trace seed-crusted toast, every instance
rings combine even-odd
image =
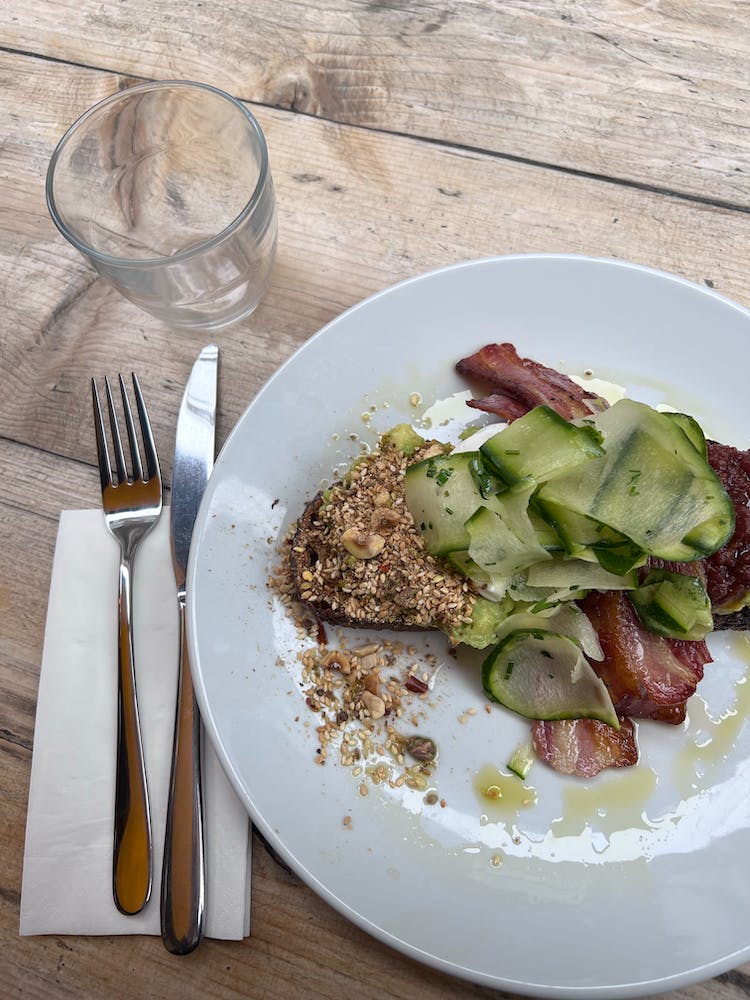
[[[416,435],[407,443],[394,433],[383,435],[379,449],[357,460],[345,478],[311,500],[300,517],[290,547],[290,567],[295,598],[321,621],[356,628],[407,630],[438,629],[454,637],[469,624],[476,597],[471,581],[431,557],[405,503],[403,488],[404,474],[409,464],[446,451],[446,446],[436,441],[424,442]]]

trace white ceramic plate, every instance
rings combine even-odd
[[[425,804],[422,793],[380,786],[361,798],[358,779],[339,764],[315,765],[315,721],[300,695],[296,632],[265,585],[278,538],[318,486],[380,429],[421,418],[428,405],[467,388],[452,369],[456,360],[489,342],[509,340],[524,354],[572,374],[587,371],[626,386],[630,394],[654,404],[664,400],[695,414],[711,437],[744,446],[750,418],[745,357],[750,335],[750,313],[703,287],[631,264],[575,257],[525,256],[485,260],[439,271],[401,284],[351,309],[312,338],[279,370],[251,404],[223,448],[200,510],[189,567],[189,626],[198,697],[208,732],[241,799],[264,836],[308,884],[359,926],[418,960],[479,983],[538,996],[637,996],[713,976],[750,958],[750,728],[745,724],[747,647],[745,635],[711,638],[714,658],[683,727],[640,723],[641,764],[585,782],[563,777],[536,763],[529,778],[538,802],[517,812],[492,807],[476,788],[477,774],[505,764],[527,726],[497,706],[488,715],[472,658],[449,659],[440,636],[414,640],[445,664],[437,676],[423,730],[438,739],[441,756],[435,787],[446,806]],[[420,393],[425,405],[413,407],[410,394]],[[455,419],[441,430],[456,433]]]

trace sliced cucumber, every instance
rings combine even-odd
[[[598,563],[579,559],[555,557],[551,560],[530,566],[527,572],[527,583],[533,587],[546,587],[558,590],[582,591],[591,590],[629,590],[638,587],[637,573],[633,571],[620,575],[608,572]]]
[[[565,547],[561,538],[551,523],[544,518],[537,508],[533,493],[529,503],[528,512],[528,516],[535,533],[537,541],[549,552],[558,552],[563,551]]]
[[[646,562],[647,554],[626,536],[594,518],[574,511],[547,496],[536,495],[535,506],[554,528],[569,555],[583,561],[597,562],[608,572],[621,575]]]
[[[665,412],[663,415],[669,420],[676,424],[683,432],[694,447],[703,458],[707,460],[707,448],[705,436],[699,424],[692,416],[678,412]]]
[[[650,572],[640,587],[628,595],[643,623],[651,631],[666,637],[700,641],[714,628],[710,601],[703,583],[696,577],[664,569],[655,569]]]
[[[507,764],[509,770],[523,780],[527,777],[530,770],[536,758],[533,742],[529,740],[521,744],[516,748]]]
[[[603,454],[600,431],[588,424],[577,426],[567,421],[548,406],[541,404],[517,419],[480,447],[480,452],[487,463],[508,483],[512,484],[529,477],[538,482],[589,459]]]
[[[592,718],[619,729],[619,721],[607,689],[584,656],[578,644],[566,636],[541,629],[513,631],[485,659],[482,670],[483,688],[489,698],[528,718],[550,721],[563,719]]]
[[[468,519],[465,526],[469,537],[468,556],[480,567],[494,578],[507,578],[519,572],[538,560],[551,558],[548,552],[537,542],[531,526],[525,537],[520,537],[509,525],[508,520],[496,511],[482,506]],[[509,521],[514,522],[512,510]]]
[[[472,471],[472,464],[478,457],[478,452],[465,452],[454,455],[439,456],[423,460],[409,467],[406,472],[404,485],[406,502],[416,524],[423,536],[428,550],[432,555],[443,555],[452,551],[469,549],[470,537],[465,527],[465,523],[480,505],[487,503],[478,490]]]
[[[604,656],[597,633],[586,614],[575,604],[562,604],[556,607],[535,612],[525,611],[515,613],[509,616],[497,630],[497,638],[499,642],[515,631],[542,629],[564,635],[578,643],[587,658],[599,661],[603,660]]]
[[[734,529],[734,512],[731,502],[715,474],[677,422],[643,404],[625,398],[592,419],[602,433],[606,454],[552,477],[539,490],[537,502],[542,512],[565,510],[591,519],[624,536],[646,553],[668,560],[687,561],[710,554],[726,542]],[[597,549],[597,556],[604,566],[614,572],[626,564],[628,558],[618,558],[617,545]],[[556,530],[565,539],[560,527],[555,523]],[[582,539],[573,537],[573,541],[585,544]]]

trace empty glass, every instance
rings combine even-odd
[[[275,201],[265,139],[256,120],[239,101],[211,86],[181,80],[142,84],[117,93],[91,108],[68,129],[53,154],[47,176],[47,204],[59,231],[130,301],[172,326],[196,329],[214,329],[251,314],[266,290],[275,253],[277,236]]]

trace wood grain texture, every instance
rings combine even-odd
[[[7,4],[0,9],[0,41],[9,48],[139,76],[192,78],[214,83],[244,99],[349,124],[436,139],[576,171],[583,171],[749,207],[750,134],[747,127],[750,34],[741,28],[750,13],[748,0],[503,0],[451,0],[437,4],[434,0],[329,0],[325,3],[227,0],[196,4],[190,0],[80,0],[59,0],[53,3]]]
[[[750,38],[741,26],[750,4],[725,0],[533,0],[428,2],[419,0],[298,0],[131,1],[33,0],[0,6],[0,355],[0,871],[0,993],[29,1000],[108,997],[265,998],[395,997],[404,1000],[499,997],[503,994],[444,976],[395,953],[350,924],[276,863],[256,839],[253,866],[253,937],[244,943],[206,942],[193,956],[175,960],[155,938],[24,938],[17,937],[25,820],[37,684],[54,543],[60,509],[99,503],[88,386],[90,376],[138,370],[151,413],[166,482],[170,479],[175,420],[185,378],[205,337],[171,331],[116,296],[59,236],[45,211],[44,178],[51,152],[67,124],[94,102],[140,78],[186,76],[217,84],[250,101],[267,135],[279,206],[280,249],[269,293],[253,317],[214,335],[222,351],[218,437],[221,442],[265,379],[306,339],[342,310],[393,282],[457,261],[510,252],[559,251],[625,258],[676,272],[750,306],[747,92]],[[673,1000],[737,1000],[750,994],[750,963],[711,981],[666,995]]]
[[[222,350],[222,403],[219,433],[224,436],[268,376],[303,341],[342,310],[384,286],[432,268],[499,253],[543,251],[584,253],[631,259],[705,281],[739,301],[750,303],[750,279],[743,250],[750,240],[750,216],[601,181],[573,176],[404,137],[392,137],[265,108],[255,108],[268,139],[279,206],[280,248],[269,294],[252,318],[216,335]],[[184,379],[202,341],[199,335],[173,332],[117,296],[57,233],[47,214],[42,192],[46,165],[54,143],[71,114],[117,88],[121,81],[110,74],[0,53],[0,73],[6,81],[4,99],[11,113],[6,158],[9,184],[0,190],[0,219],[20,215],[23,229],[0,228],[0,274],[5,320],[0,337],[0,357],[8,388],[0,401],[0,432],[11,439],[93,462],[87,379],[132,368],[146,375],[144,384],[169,481],[172,430]]]

